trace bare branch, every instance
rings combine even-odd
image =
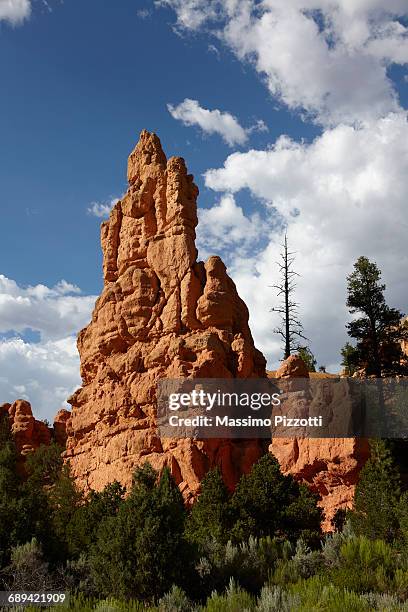
[[[281,326],[273,330],[273,331],[284,339],[284,354],[285,358],[289,356],[294,349],[296,351],[295,338],[300,338],[309,341],[303,333],[303,327],[298,314],[299,304],[291,298],[297,286],[295,279],[300,276],[293,268],[296,258],[296,251],[289,251],[288,246],[287,234],[285,233],[280,260],[276,262],[282,281],[270,286],[277,291],[277,297],[282,299],[282,304],[276,307],[271,308],[271,312],[279,313],[282,322]]]

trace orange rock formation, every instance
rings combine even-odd
[[[331,522],[338,508],[352,508],[355,489],[360,471],[369,454],[368,440],[352,438],[274,438],[269,449],[277,458],[284,473],[289,473],[305,483],[320,496],[319,506],[324,510],[323,530],[330,531],[333,527]],[[290,356],[275,373],[277,378],[301,378],[310,377],[303,361],[297,356]]]
[[[36,420],[33,416],[31,406],[27,401],[22,400],[18,400],[11,404],[4,404],[0,406],[0,418],[7,414],[9,419],[12,433],[13,433],[18,451],[23,458],[29,453],[37,449],[42,444],[49,444],[51,440],[51,430],[44,422]]]
[[[157,136],[144,131],[134,151],[129,157],[128,172],[129,188],[125,196],[112,210],[109,221],[102,224],[101,239],[104,261],[104,289],[96,303],[91,322],[78,336],[83,386],[70,399],[73,413],[59,413],[54,431],[61,441],[66,440],[66,458],[70,463],[74,477],[82,488],[99,490],[115,479],[128,487],[136,466],[148,461],[158,470],[168,465],[187,502],[192,501],[199,491],[201,479],[212,466],[219,465],[227,485],[232,489],[242,473],[247,472],[268,446],[269,441],[220,440],[160,439],[156,433],[156,384],[160,378],[246,378],[266,376],[264,357],[254,346],[248,323],[248,311],[219,257],[211,257],[205,264],[197,261],[195,242],[197,188],[182,158],[176,157],[167,160]],[[284,471],[294,475],[320,494],[327,529],[337,508],[351,506],[359,471],[367,456],[366,442],[350,439],[279,439],[272,440],[270,449],[277,457]],[[303,361],[291,356],[276,373],[283,378],[308,376]]]
[[[100,489],[115,479],[129,486],[135,467],[148,460],[158,470],[168,465],[186,500],[193,499],[207,470],[216,464],[220,465],[227,485],[232,488],[242,473],[248,471],[264,450],[261,441],[201,440],[161,440],[155,432],[156,384],[160,378],[199,377],[203,378],[266,377],[264,357],[254,346],[248,323],[248,311],[220,258],[212,256],[205,264],[197,261],[195,242],[197,188],[182,158],[174,157],[167,160],[157,136],[143,131],[128,164],[129,190],[112,211],[108,222],[102,223],[101,238],[104,261],[104,289],[96,303],[91,322],[78,336],[83,386],[69,400],[72,405],[72,418],[66,423],[68,436],[66,455],[78,484],[85,489]]]

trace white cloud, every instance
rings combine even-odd
[[[71,336],[55,341],[41,342],[36,344],[27,342],[17,337],[5,340],[0,340],[0,403],[7,402],[11,403],[17,399],[25,399],[31,402],[34,416],[39,419],[48,419],[51,423],[54,416],[61,407],[67,406],[66,400],[81,383],[79,372],[79,357],[76,347],[76,338]]]
[[[289,3],[284,0],[162,0],[158,4],[172,7],[176,13],[178,29],[190,30],[205,29],[219,38],[243,61],[250,61],[265,81],[271,93],[290,108],[305,111],[321,124],[332,125],[342,122],[368,121],[398,110],[398,103],[394,87],[387,75],[387,66],[394,64],[406,64],[408,60],[408,30],[400,18],[408,16],[407,0],[391,0],[386,3],[381,0],[293,0]]]
[[[199,222],[197,229],[197,244],[202,258],[218,253],[221,244],[224,249],[234,248],[244,255],[254,251],[261,238],[265,238],[269,230],[269,226],[257,212],[247,218],[244,213],[242,208],[237,205],[233,195],[227,194],[221,198],[219,203],[211,208],[198,210]]]
[[[151,11],[145,8],[143,9],[139,9],[136,13],[139,19],[145,20],[146,19],[151,16]]]
[[[406,208],[408,197],[408,127],[406,113],[398,113],[359,128],[344,125],[328,130],[309,145],[281,137],[270,150],[255,150],[229,155],[222,168],[207,171],[205,179],[207,187],[230,194],[245,189],[264,202],[271,219],[279,219],[287,224],[291,248],[298,252],[296,266],[301,276],[298,283],[298,297],[306,332],[320,361],[327,365],[339,363],[339,351],[346,338],[345,324],[349,318],[345,305],[346,291],[346,277],[357,257],[364,254],[378,263],[387,286],[387,298],[392,305],[408,311],[408,301],[405,278],[408,261],[406,246],[408,227]],[[271,363],[276,363],[279,353],[271,330],[275,327],[274,315],[268,311],[277,302],[273,290],[268,287],[277,281],[277,262],[279,256],[281,237],[278,231],[272,232],[267,247],[255,256],[245,257],[228,252],[229,237],[209,222],[205,227],[218,241],[218,250],[225,248],[231,273],[251,313],[251,327],[259,347],[267,353]],[[214,215],[219,215],[220,205],[216,205]]]
[[[22,333],[28,329],[38,331],[43,340],[57,340],[67,335],[77,333],[89,320],[91,311],[95,301],[95,297],[78,295],[81,290],[63,280],[52,288],[41,285],[25,288],[20,287],[15,281],[9,279],[3,275],[0,275],[0,333],[6,333],[12,331]]]
[[[218,59],[220,59],[220,52],[218,48],[213,44],[209,44],[207,48],[209,52],[214,54],[217,58]]]
[[[250,134],[254,132],[267,132],[270,130],[269,129],[265,122],[261,119],[257,120],[255,124],[249,128],[247,129],[247,133]]]
[[[241,145],[245,144],[248,138],[247,131],[242,127],[234,116],[227,112],[223,112],[217,109],[209,110],[201,107],[198,101],[186,98],[183,102],[176,106],[168,103],[167,108],[174,119],[182,121],[184,125],[191,126],[198,125],[205,134],[219,134],[228,145],[232,146],[236,144]]]
[[[118,198],[114,198],[107,202],[101,202],[103,203],[96,202],[92,202],[90,206],[88,207],[87,212],[90,214],[99,218],[107,218],[113,208],[119,200]]]
[[[31,12],[31,5],[30,0],[0,0],[0,21],[5,20],[15,25],[20,23],[30,16]]]
[[[219,2],[211,0],[155,0],[155,5],[159,7],[162,6],[169,6],[175,10],[177,14],[177,25],[182,28],[186,28],[195,30],[204,25],[206,21],[216,18],[219,8]]]
[[[0,342],[0,403],[13,401],[20,398],[30,401],[37,418],[47,418],[51,420],[59,408],[65,403],[67,398],[80,383],[79,368],[79,357],[76,347],[76,334],[89,322],[95,301],[95,296],[82,296],[79,288],[63,280],[54,287],[50,288],[44,285],[39,285],[22,288],[14,281],[0,274],[0,332],[4,337]],[[35,331],[39,334],[39,342],[25,340],[17,335]]]

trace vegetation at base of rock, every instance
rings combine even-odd
[[[405,610],[408,597],[408,531],[407,492],[401,492],[400,478],[387,444],[377,441],[371,442],[371,458],[364,469],[356,493],[356,508],[337,521],[338,531],[324,536],[320,531],[321,513],[312,494],[292,478],[281,473],[276,459],[271,455],[263,456],[248,475],[243,476],[234,493],[228,492],[219,470],[210,471],[203,480],[201,496],[191,510],[186,509],[179,490],[167,469],[159,476],[148,463],[135,471],[132,489],[126,494],[120,483],[113,483],[100,492],[94,492],[86,498],[76,489],[67,467],[62,466],[57,447],[42,447],[28,460],[26,479],[21,478],[12,437],[4,421],[0,425],[0,502],[1,588],[19,590],[63,590],[71,595],[62,610],[153,610],[159,612],[228,611],[357,610]]]
[[[398,471],[393,462],[392,456],[386,442],[381,440],[372,440],[370,445],[371,451],[370,459],[366,463],[361,472],[355,495],[354,510],[350,516],[352,527],[357,534],[364,534],[373,539],[382,539],[390,543],[398,537],[399,523],[399,502],[401,485]]]

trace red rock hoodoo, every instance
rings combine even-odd
[[[116,479],[126,486],[130,485],[134,468],[147,461],[158,470],[168,465],[187,502],[196,498],[203,476],[213,465],[219,465],[227,485],[232,489],[237,481],[267,449],[271,441],[160,439],[156,433],[156,385],[161,378],[253,378],[266,376],[264,356],[255,348],[248,324],[249,313],[219,257],[211,257],[205,264],[197,261],[195,242],[198,190],[181,157],[174,157],[167,160],[157,136],[144,131],[134,151],[129,158],[128,170],[129,190],[112,210],[109,221],[102,224],[101,238],[104,261],[104,288],[96,303],[91,322],[78,336],[83,386],[70,399],[73,413],[58,415],[55,431],[66,444],[66,456],[78,484],[85,490],[101,488]],[[353,439],[279,439],[273,440],[269,447],[279,460],[284,472],[293,474],[320,494],[327,530],[337,508],[351,506],[359,471],[367,456],[366,443]],[[309,376],[304,364],[298,357],[290,357],[276,373],[281,378]]]
[[[44,444],[48,445],[50,443],[52,434],[50,429],[44,422],[36,420],[33,416],[31,406],[26,400],[18,400],[11,404],[6,404],[0,405],[0,418],[4,416],[8,416],[12,433],[14,437],[17,449],[20,455],[23,459],[29,453],[37,449],[40,445]]]
[[[155,434],[156,384],[162,378],[199,377],[203,378],[262,377],[266,375],[264,357],[254,346],[248,323],[248,311],[220,258],[212,256],[206,263],[198,262],[195,241],[198,190],[181,157],[173,157],[167,160],[157,136],[143,131],[128,164],[129,190],[112,210],[109,221],[102,224],[101,237],[104,260],[104,289],[96,303],[91,322],[78,336],[83,386],[71,397],[72,417],[66,424],[68,437],[66,455],[78,484],[85,489],[100,489],[115,479],[129,486],[135,466],[148,461],[158,470],[168,466],[187,500],[195,497],[202,478],[208,469],[216,464],[220,466],[228,486],[232,487],[243,472],[247,472],[263,451],[261,441],[205,440],[162,440]]]

